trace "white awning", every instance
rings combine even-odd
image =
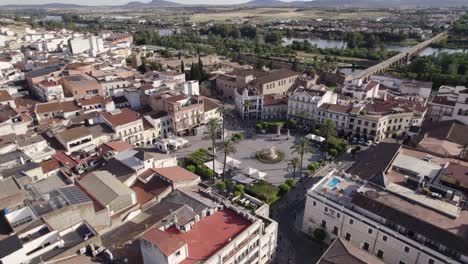
[[[266,175],[266,173],[259,171],[257,171],[251,175],[252,178],[259,179],[263,179]]]
[[[177,148],[177,147],[181,147],[188,143],[189,141],[184,139],[180,137],[177,137],[173,136],[169,138],[168,137],[167,142],[168,144],[172,145]]]
[[[249,184],[255,181],[255,179],[253,179],[244,175],[245,174],[239,174],[235,176],[231,179],[237,182],[245,184]]]
[[[219,162],[220,161],[215,160],[215,169],[213,169],[213,161],[211,161],[204,163],[204,166],[208,167],[208,168],[213,170],[213,171],[219,175],[223,173],[223,163]]]
[[[307,138],[313,140],[311,141],[321,142],[325,141],[325,138],[323,137],[318,136],[313,134],[309,134],[305,136]]]
[[[254,168],[248,167],[244,169],[243,172],[245,174],[249,176],[253,175],[254,173],[258,172],[258,170]]]
[[[239,168],[239,167],[242,163],[242,162],[231,157],[227,156],[226,159],[226,165],[231,166],[229,167]]]

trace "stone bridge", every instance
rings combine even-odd
[[[439,41],[447,36],[447,32],[442,32],[435,36],[430,39],[424,41],[412,47],[406,51],[400,53],[380,63],[366,69],[360,72],[350,74],[345,77],[345,81],[349,81],[359,79],[368,79],[371,75],[378,74],[382,74],[390,67],[394,65],[399,65],[408,63],[411,59],[413,57],[420,53],[420,52],[431,44]]]

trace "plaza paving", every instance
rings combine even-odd
[[[265,180],[273,184],[278,185],[282,183],[288,178],[292,178],[292,169],[288,169],[288,161],[295,156],[300,157],[296,154],[292,154],[291,146],[294,144],[294,135],[288,141],[285,134],[278,138],[276,134],[255,134],[254,138],[244,138],[243,140],[236,144],[237,153],[231,156],[236,159],[240,160],[242,163],[241,167],[251,167],[267,173]],[[272,164],[266,164],[261,162],[256,159],[255,154],[258,150],[267,149],[274,146],[285,154],[284,160],[278,163]],[[182,157],[187,155],[200,148],[206,148],[211,146],[210,140],[202,135],[186,137],[184,138],[190,141],[189,146],[176,152],[176,157]],[[309,153],[304,156],[304,167],[306,167],[308,163],[324,158],[323,154],[316,148],[314,148],[314,153]],[[223,162],[223,156],[220,151],[217,156],[217,160]],[[228,137],[239,131],[235,130],[230,130],[228,133]],[[300,176],[298,170],[296,173],[297,177]]]

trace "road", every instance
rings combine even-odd
[[[277,221],[279,226],[278,235],[278,248],[275,263],[281,264],[286,263],[305,264],[312,263],[316,263],[327,247],[315,241],[303,232],[299,230],[302,220],[305,203],[305,193],[310,187],[320,179],[320,177],[305,177],[302,181],[298,181],[295,187],[286,195],[271,207],[271,215],[273,219]]]

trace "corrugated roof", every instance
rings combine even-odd
[[[91,195],[103,205],[107,205],[120,196],[125,195],[129,195],[133,193],[131,189],[118,180],[111,174],[105,171],[96,171],[91,173],[79,181],[80,185]]]

